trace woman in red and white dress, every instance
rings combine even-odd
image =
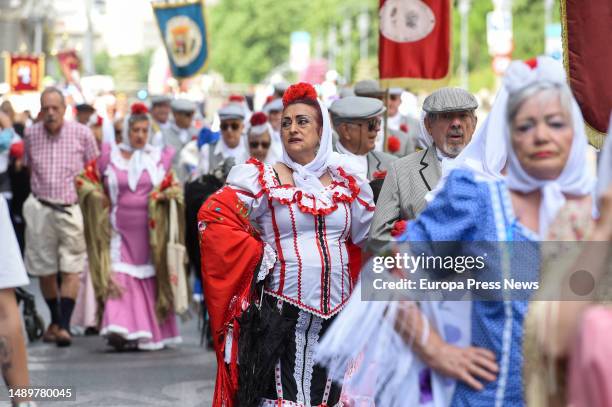
[[[227,186],[211,197],[201,208],[200,221],[203,279],[219,364],[214,405],[330,406],[339,405],[340,387],[330,380],[325,369],[314,362],[313,354],[319,339],[351,295],[361,264],[360,246],[367,237],[374,207],[371,189],[366,181],[356,176],[358,165],[350,157],[332,152],[332,133],[328,111],[318,99],[313,86],[302,83],[289,87],[284,96],[281,130],[284,157],[273,166],[253,159],[232,169],[227,179]],[[258,307],[245,308],[254,301]]]

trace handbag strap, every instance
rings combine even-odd
[[[178,222],[178,217],[176,201],[173,199],[170,200],[169,227],[169,243],[176,243],[179,241]]]

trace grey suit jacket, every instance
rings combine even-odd
[[[367,177],[369,181],[372,181],[376,172],[384,171],[387,172],[389,171],[393,162],[397,160],[397,157],[387,153],[375,151],[371,151],[366,155],[367,159],[368,167]]]
[[[380,195],[376,204],[376,208],[370,230],[369,243],[371,250],[380,250],[391,238],[390,233],[396,221],[414,219],[426,206],[425,195],[436,186],[441,176],[441,166],[433,146],[426,150],[416,152],[397,160],[392,163],[384,182]]]

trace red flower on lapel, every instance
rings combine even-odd
[[[407,221],[405,220],[399,220],[394,223],[393,228],[391,231],[391,236],[393,237],[397,237],[403,234],[405,231],[407,225]]]
[[[383,170],[379,170],[381,171],[376,171],[372,174],[374,179],[383,179],[386,177],[387,171]]]
[[[403,132],[407,133],[409,132],[409,128],[407,124],[404,123],[400,125],[400,130]]]
[[[400,140],[396,137],[394,136],[390,136],[387,141],[387,150],[392,153],[394,153],[400,150],[401,144]]]

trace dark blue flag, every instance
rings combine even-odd
[[[154,12],[160,29],[161,35],[169,57],[172,73],[175,78],[187,78],[197,74],[205,69],[208,61],[208,42],[206,20],[204,14],[204,6],[203,1],[176,3],[153,3]]]

